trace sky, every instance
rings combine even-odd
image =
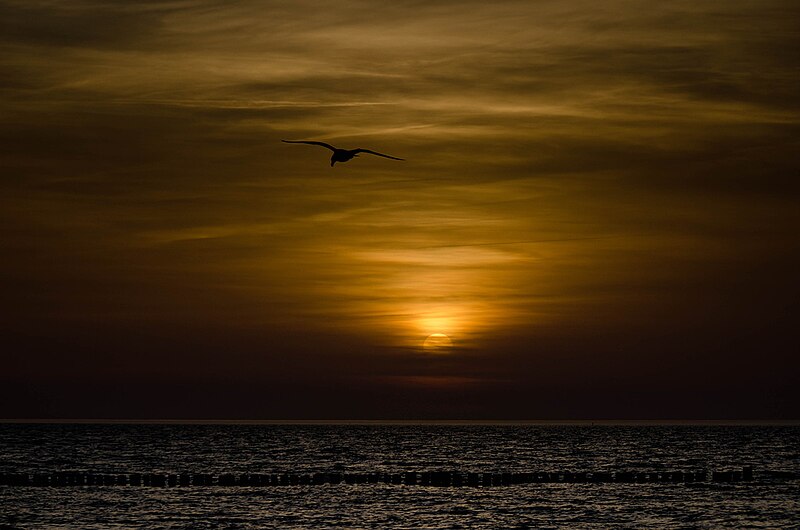
[[[336,1],[177,0],[164,2],[0,0],[0,276],[4,292],[0,313],[0,418],[367,419],[797,419],[800,415],[800,274],[800,5],[793,0],[669,1],[650,4],[632,1]],[[324,141],[345,148],[366,148],[405,159],[398,161],[366,155],[332,168],[325,148],[281,143],[280,139]]]

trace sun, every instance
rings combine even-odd
[[[443,333],[434,333],[428,336],[427,336],[423,343],[423,349],[433,353],[444,353],[448,351],[453,347],[453,343],[450,337]]]

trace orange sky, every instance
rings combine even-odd
[[[800,110],[800,9],[793,1],[664,2],[655,7],[627,1],[449,2],[307,2],[66,2],[0,1],[0,245],[4,298],[0,417],[409,418],[796,418],[800,409],[796,360],[800,255],[798,193]],[[407,159],[401,162],[365,155],[331,169],[325,148],[280,143],[280,139],[315,139],[347,148],[364,147]],[[454,346],[423,348],[425,338],[434,333],[447,335]]]

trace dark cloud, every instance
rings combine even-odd
[[[68,47],[110,49],[136,48],[160,30],[164,11],[132,8],[124,3],[88,3],[80,2],[5,2],[0,5],[0,42],[7,44],[22,44],[58,48]]]

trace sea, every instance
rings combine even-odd
[[[100,423],[0,423],[0,474],[46,475],[55,473],[94,474],[224,475],[261,474],[265,476],[374,476],[382,479],[361,483],[262,485],[221,484],[205,485],[0,485],[0,529],[123,529],[400,528],[800,528],[800,425],[634,424],[572,424],[368,423],[248,423],[244,424]],[[734,471],[751,466],[753,480],[677,482],[543,482],[497,485],[439,485],[388,483],[382,477],[406,473],[510,474],[548,472],[624,473],[678,471]]]

